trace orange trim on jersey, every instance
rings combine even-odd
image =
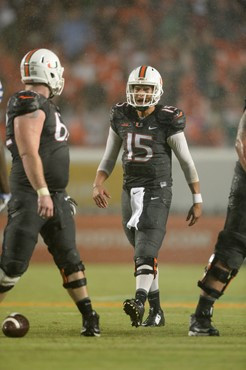
[[[178,113],[177,118],[181,117],[182,115],[183,117],[183,112],[179,112],[179,115]]]
[[[33,49],[35,50],[30,51],[27,55],[24,62],[24,73],[26,77],[30,76],[29,63],[30,59],[32,56],[38,49]]]
[[[146,66],[141,66],[139,73],[139,78],[144,78],[148,67]]]
[[[20,97],[19,95],[19,98],[24,99],[33,99],[33,96],[25,96],[21,95]]]

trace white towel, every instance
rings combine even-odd
[[[131,197],[131,203],[132,215],[130,219],[127,224],[127,226],[130,230],[131,227],[134,227],[137,231],[138,229],[137,224],[138,224],[140,217],[142,213],[143,208],[143,204],[144,192],[145,188],[143,187],[134,187],[136,188],[132,188],[130,193]]]

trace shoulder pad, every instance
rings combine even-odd
[[[158,113],[159,119],[167,122],[171,125],[173,129],[179,130],[183,130],[185,126],[186,122],[186,118],[184,112],[180,109],[176,107],[172,106],[162,106]]]
[[[119,119],[126,115],[128,115],[131,111],[131,106],[125,102],[123,103],[118,103],[112,107],[110,117],[111,120],[115,119]]]
[[[35,92],[31,91],[20,91],[11,98],[9,104],[9,108],[13,111],[15,115],[22,115],[24,114],[33,112],[39,109],[40,109],[40,102],[41,98],[39,94]]]

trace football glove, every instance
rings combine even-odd
[[[7,204],[11,197],[11,194],[0,193],[0,213],[7,205]]]
[[[77,210],[76,208],[78,204],[77,203],[74,199],[69,196],[67,196],[66,195],[65,200],[69,202],[69,206],[70,206],[71,213],[74,217],[75,214],[76,216]]]

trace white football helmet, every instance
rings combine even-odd
[[[163,92],[162,83],[162,79],[160,73],[154,68],[150,66],[139,66],[130,73],[127,84],[126,91],[127,103],[135,107],[135,108],[140,107],[148,107],[156,105],[160,99]],[[142,85],[153,86],[153,92],[150,94],[145,94],[143,101],[144,102],[138,103],[136,99],[134,92],[134,85]]]
[[[58,57],[51,51],[47,49],[35,49],[28,52],[24,57],[21,62],[20,68],[21,74],[22,82],[26,84],[33,84],[37,83],[46,84],[49,88],[51,92],[51,97],[55,95],[60,95],[63,89],[64,85],[64,78],[62,77],[64,69],[61,65]]]

